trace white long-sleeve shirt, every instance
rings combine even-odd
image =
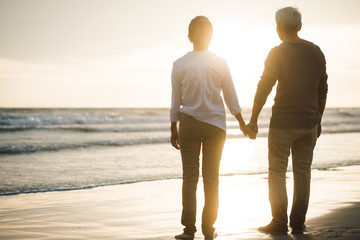
[[[208,51],[195,51],[188,53],[173,63],[172,78],[172,101],[170,115],[171,122],[175,122],[179,120],[179,113],[181,112],[189,115],[200,121],[216,126],[226,131],[226,115],[223,100],[221,96],[221,90],[226,104],[232,115],[235,115],[241,112],[241,108],[239,105],[237,96],[228,66],[225,60]]]

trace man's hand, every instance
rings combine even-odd
[[[249,134],[249,138],[255,140],[258,132],[258,123],[257,125],[259,115],[265,103],[264,101],[262,104],[255,103],[255,101],[253,106],[252,113],[250,120],[250,121],[247,125],[251,131],[252,134],[250,136]]]
[[[178,131],[176,128],[175,130],[171,130],[171,144],[175,149],[179,150],[180,148],[178,138]]]
[[[321,123],[318,124],[317,133],[317,138],[319,138],[321,134],[322,130],[322,128]]]
[[[256,140],[256,136],[258,132],[258,127],[257,123],[249,122],[251,123],[247,124],[247,126],[249,129],[249,138],[254,140],[255,138]]]

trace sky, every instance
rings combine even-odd
[[[193,17],[200,15],[207,16],[213,24],[214,34],[209,50],[226,60],[229,66],[237,92],[240,106],[251,108],[257,84],[263,70],[265,59],[271,48],[281,43],[277,35],[274,16],[277,9],[288,6],[298,7],[302,15],[303,27],[298,36],[319,45],[326,57],[329,80],[328,107],[360,107],[360,101],[360,13],[360,1],[356,0],[251,0],[180,0],[0,0],[0,107],[171,107],[171,77],[172,62],[193,49],[187,37],[188,25]],[[266,106],[272,106],[275,88],[267,101]]]

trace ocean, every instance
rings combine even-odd
[[[53,191],[60,191],[81,189],[120,184],[129,184],[137,182],[181,178],[181,165],[180,152],[171,147],[169,140],[170,136],[169,109],[139,109],[135,108],[123,109],[0,109],[0,196]],[[317,143],[312,168],[320,170],[325,170],[341,166],[360,165],[360,108],[327,108],[323,118],[323,132]],[[263,109],[259,119],[259,133],[256,140],[251,140],[244,137],[238,128],[235,118],[228,113],[227,120],[227,139],[224,150],[220,170],[220,175],[257,174],[267,172],[267,135],[269,119],[271,115],[271,109]],[[250,117],[251,109],[244,109],[243,115],[246,122]],[[289,171],[291,171],[291,160],[289,160]]]

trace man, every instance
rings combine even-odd
[[[211,22],[205,16],[197,16],[190,23],[188,37],[193,46],[193,51],[186,54],[174,62],[172,73],[172,101],[170,117],[171,123],[171,143],[176,149],[180,149],[183,169],[183,177],[182,200],[183,206],[181,222],[185,227],[183,233],[174,237],[178,239],[194,239],[196,215],[196,193],[199,174],[199,155],[202,148],[202,173],[204,185],[205,201],[202,216],[202,231],[206,240],[211,240],[215,237],[213,225],[217,219],[218,202],[219,166],[226,135],[226,117],[223,100],[221,96],[221,91],[226,104],[230,111],[237,119],[241,129],[246,136],[248,127],[244,123],[231,75],[225,60],[208,51],[213,31]],[[176,125],[180,121],[179,133]]]
[[[276,13],[277,32],[282,43],[271,50],[265,62],[264,72],[258,84],[249,126],[252,131],[257,133],[257,123],[259,114],[273,86],[277,83],[277,89],[271,117],[268,138],[268,145],[269,175],[268,179],[269,189],[269,198],[273,217],[271,223],[257,230],[264,232],[287,232],[288,228],[286,180],[286,172],[291,149],[294,178],[294,191],[292,207],[290,215],[290,225],[293,233],[302,233],[305,229],[305,219],[308,206],[310,190],[311,168],[314,147],[321,132],[321,119],[324,111],[328,89],[325,58],[319,47],[312,43],[298,37],[298,33],[302,26],[300,13],[295,7],[280,8]]]

